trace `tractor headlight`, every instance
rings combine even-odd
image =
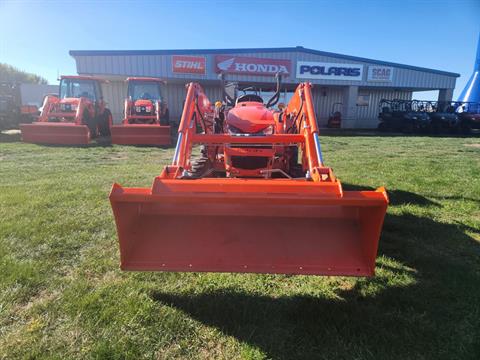
[[[151,112],[152,110],[152,106],[146,106],[145,109],[146,112]]]
[[[76,104],[71,104],[71,110],[73,111],[77,111],[78,105]]]
[[[140,106],[136,106],[135,109],[136,112],[141,112],[141,107]]]

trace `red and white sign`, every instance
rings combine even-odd
[[[289,74],[291,70],[291,60],[275,59],[261,58],[245,57],[229,55],[219,55],[215,57],[216,69],[217,72],[222,72],[234,74],[253,75],[273,75],[277,73],[285,74]]]
[[[206,74],[206,58],[202,56],[188,56],[172,55],[172,69],[174,73],[179,73],[200,74]]]

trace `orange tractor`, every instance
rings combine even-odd
[[[70,144],[75,145],[88,144],[92,138],[99,136],[109,136],[112,122],[112,115],[103,99],[101,85],[105,80],[89,76],[62,76],[60,82],[60,89],[59,96],[49,95],[45,97],[41,113],[37,121],[31,124],[20,124],[23,141],[33,143],[60,144]]]
[[[128,97],[125,101],[125,117],[121,125],[115,125],[111,128],[113,144],[134,145],[170,145],[171,139],[169,121],[169,112],[166,103],[162,97],[161,86],[164,82],[157,78],[151,78],[132,77],[127,78],[128,88]]]
[[[189,84],[178,134],[178,140],[172,162],[155,178],[151,188],[126,188],[114,183],[110,196],[119,238],[122,269],[141,271],[188,271],[273,273],[360,276],[373,276],[379,239],[388,201],[385,189],[381,187],[375,191],[344,191],[340,182],[323,161],[310,83],[300,83],[287,106],[273,109],[280,96],[280,81],[278,80],[276,94],[265,104],[258,94],[247,94],[233,98],[224,91],[225,101],[212,104],[198,83]]]

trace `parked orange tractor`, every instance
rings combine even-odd
[[[151,78],[132,77],[127,78],[128,88],[127,93],[128,97],[125,101],[125,117],[121,125],[112,125],[112,144],[137,145],[170,145],[171,139],[169,121],[169,111],[165,101],[162,97],[161,87],[164,82],[157,78]]]
[[[60,82],[60,89],[59,96],[49,95],[45,97],[41,113],[37,121],[31,124],[20,124],[23,141],[34,143],[61,144],[88,144],[91,138],[98,136],[109,136],[112,122],[112,116],[103,99],[101,85],[105,80],[89,76],[62,76]]]
[[[173,160],[154,180],[152,188],[126,188],[114,183],[110,196],[119,238],[122,269],[142,271],[196,271],[368,276],[374,275],[376,252],[388,201],[385,189],[380,188],[375,191],[345,191],[329,167],[325,166],[323,161],[310,83],[299,84],[286,108],[273,109],[280,96],[280,80],[275,95],[265,104],[258,94],[246,94],[238,97],[225,94],[224,102],[211,103],[198,83],[189,83]],[[193,155],[196,151],[200,153],[196,159]]]

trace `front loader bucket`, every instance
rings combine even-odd
[[[115,125],[111,127],[112,144],[129,145],[155,145],[159,146],[171,144],[171,139],[170,126],[165,126],[146,124],[130,124],[126,125]]]
[[[373,276],[379,237],[388,201],[384,190],[360,192],[346,192],[335,195],[323,192],[322,187],[303,180],[208,179],[190,180],[177,180],[156,178],[152,189],[123,188],[115,183],[110,196],[120,242],[121,266],[123,270],[238,272],[361,276]]]
[[[85,125],[77,125],[72,123],[37,122],[30,124],[20,124],[21,134],[22,139],[24,142],[45,144],[55,144],[78,145],[88,144],[90,139],[90,133],[88,127]]]

